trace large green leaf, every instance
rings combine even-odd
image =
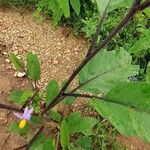
[[[58,4],[59,2],[60,8],[61,8],[63,12],[65,17],[67,18],[70,17],[70,11],[69,0],[57,0]]]
[[[110,2],[108,11],[111,11],[115,9],[120,7],[124,7],[127,8],[131,6],[133,2],[133,0],[111,0]],[[100,14],[103,14],[106,7],[109,1],[110,0],[96,0],[97,5],[98,7],[98,11],[99,9]]]
[[[76,14],[79,15],[80,11],[81,3],[80,5],[80,0],[70,0],[70,3]]]
[[[20,61],[14,53],[10,53],[9,58],[12,63],[13,63],[16,68],[16,69],[21,70],[25,67],[24,66],[21,61]]]
[[[97,112],[105,118],[107,118],[116,128],[119,132],[127,136],[138,136],[144,139],[145,140],[150,141],[150,93],[149,95],[150,88],[150,84],[144,83],[131,83],[129,84],[123,84],[113,89],[106,95],[106,99],[112,99],[112,102],[105,102],[97,99],[92,101],[91,104],[97,111]],[[118,102],[116,103],[113,102]]]
[[[47,88],[46,89],[46,104],[49,104],[55,97],[58,93],[59,91],[59,87],[58,83],[54,80],[51,80],[48,84]]]
[[[144,51],[148,50],[150,47],[150,30],[146,30],[144,33],[144,35],[142,35],[142,36],[129,50],[130,53],[133,53],[137,56],[144,54]]]
[[[142,111],[147,111],[145,112],[150,113],[150,84],[148,83],[124,83],[112,89],[107,93],[106,98],[111,99],[111,100],[116,102],[120,102],[125,105],[130,105],[128,106],[137,108]]]
[[[27,55],[27,74],[32,80],[36,81],[40,79],[40,73],[41,73],[40,69],[40,65],[37,55],[32,53],[33,52],[29,52]]]
[[[95,58],[90,61],[83,69],[80,73],[79,76],[79,83],[81,84],[94,77],[98,75],[100,75],[99,77],[93,80],[87,84],[82,87],[81,89],[89,92],[97,94],[101,92],[106,93],[112,88],[118,85],[123,82],[129,82],[128,77],[133,75],[138,74],[139,66],[131,65],[131,62],[132,58],[129,53],[123,50],[119,51],[120,52],[114,51],[110,51],[103,50],[101,53],[97,54]]]

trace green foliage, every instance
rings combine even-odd
[[[28,126],[24,127],[26,128],[20,129],[18,123],[12,123],[12,125],[11,123],[7,129],[8,132],[17,133],[21,135],[22,136],[28,134],[26,133],[30,133],[28,132],[31,131],[29,127]]]
[[[25,90],[23,91],[19,90],[16,90],[12,91],[9,95],[9,99],[21,105],[22,104],[30,97],[34,94],[33,93],[31,90]]]
[[[41,73],[40,69],[40,65],[37,55],[32,53],[33,52],[29,52],[27,55],[27,74],[32,80],[36,81],[40,79],[40,73]]]
[[[79,80],[80,84],[81,84],[94,77],[100,75],[97,79],[95,79],[87,84],[87,85],[82,87],[81,89],[89,92],[97,94],[102,92],[105,93],[106,93],[112,88],[123,82],[129,82],[128,77],[134,75],[138,74],[138,70],[139,70],[138,66],[132,65],[131,64],[132,57],[131,57],[129,53],[123,50],[117,51],[113,51],[109,52],[105,50],[103,50],[103,51],[95,56],[95,58],[90,61],[79,74]]]
[[[76,112],[76,113],[69,114],[71,115],[69,116],[65,119],[69,128],[70,133],[80,133],[80,132],[86,135],[91,135],[93,131],[92,130],[94,126],[97,122],[94,118],[90,117],[82,117],[80,113]]]
[[[16,68],[16,69],[21,70],[25,69],[24,68],[24,65],[22,63],[17,57],[14,53],[10,53],[9,58],[12,63],[13,63]]]
[[[127,136],[139,136],[145,140],[150,141],[150,132],[149,128],[150,124],[150,114],[149,116],[150,108],[150,102],[149,95],[150,85],[146,83],[140,83],[136,84],[136,83],[129,84],[125,83],[113,89],[106,95],[106,100],[107,98],[111,98],[112,102],[105,102],[97,99],[92,101],[91,104],[97,111],[98,113],[109,120],[115,127],[119,132]],[[123,94],[123,93],[126,93],[125,98]]]
[[[61,135],[61,145],[63,148],[63,149],[67,148],[70,144],[70,134],[82,133],[83,134],[86,136],[94,135],[93,134],[93,130],[94,126],[98,123],[97,122],[94,118],[90,117],[84,117],[80,115],[82,114],[75,112],[77,113],[73,113],[68,116],[62,121],[61,128],[60,137]],[[84,140],[89,140],[88,136],[87,138],[82,137],[84,138],[82,138],[78,140],[78,144],[81,145],[82,145],[84,141],[85,142]]]
[[[60,136],[60,140],[62,148],[65,150],[65,148],[67,148],[69,144],[70,137],[69,136],[69,128],[67,123],[66,120],[63,120],[61,125]]]
[[[37,116],[32,116],[30,120],[32,123],[37,124],[41,124],[41,118],[40,118]]]
[[[56,111],[51,111],[50,114],[50,118],[54,121],[60,122],[62,118],[61,114]]]
[[[47,149],[55,150],[53,138],[51,137],[47,137],[43,134],[40,134],[36,140],[31,147],[30,150],[49,150]]]
[[[79,15],[80,13],[80,6],[81,8],[80,0],[70,0],[70,3],[76,14]]]
[[[145,30],[143,34],[139,40],[129,49],[129,52],[135,54],[137,56],[141,56],[145,54],[147,52],[144,52],[149,50],[150,52],[150,31],[149,30]]]
[[[59,87],[58,83],[54,80],[51,80],[48,84],[48,85],[46,89],[46,102],[47,106],[51,101],[52,103],[52,101],[58,93],[59,91]]]
[[[35,13],[35,15],[38,19],[39,14],[44,11],[45,12],[52,15],[53,20],[54,24],[58,24],[58,23],[64,15],[65,19],[66,18],[70,17],[71,9],[70,11],[71,7],[72,7],[77,16],[78,15],[80,14],[80,9],[81,5],[80,0],[39,0],[38,4],[37,5],[37,9]]]

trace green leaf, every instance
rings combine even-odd
[[[18,104],[23,104],[27,99],[33,95],[33,91],[29,90],[23,90],[25,91],[18,90],[14,90],[16,91],[11,91],[11,93],[9,95],[9,99],[17,103]]]
[[[61,114],[56,111],[51,111],[50,114],[50,118],[54,121],[60,122],[62,118]]]
[[[88,148],[89,150],[92,149],[92,138],[87,136],[83,136],[79,138],[77,142],[80,147],[87,150]]]
[[[145,112],[150,113],[150,84],[148,83],[122,83],[122,84],[112,89],[107,93],[106,98],[111,99],[111,100],[116,102],[120,102],[125,105],[130,105],[128,106],[133,107],[137,108],[142,111],[147,111]]]
[[[59,2],[60,8],[61,8],[63,12],[65,17],[67,18],[70,17],[70,13],[69,0],[57,0],[58,4]]]
[[[76,14],[79,15],[80,13],[80,6],[81,8],[80,0],[70,0],[70,3]]]
[[[144,12],[149,18],[150,16],[150,8],[146,8],[145,10],[144,8]]]
[[[98,8],[99,11],[101,15],[103,14],[109,1],[110,0],[96,0],[96,1]]]
[[[13,63],[16,68],[16,69],[21,70],[25,67],[24,66],[22,63],[17,57],[14,53],[10,53],[9,56],[10,61]]]
[[[31,115],[33,116],[31,117],[30,122],[31,122],[35,124],[41,124],[41,119],[39,117]]]
[[[37,55],[32,53],[33,52],[29,52],[27,55],[27,74],[32,80],[36,81],[40,79],[40,73],[41,73],[40,69],[40,65]]]
[[[23,129],[19,128],[19,124],[17,123],[12,123],[12,125],[11,123],[7,129],[8,132],[19,133],[17,134],[24,135],[28,133],[29,130],[30,132],[30,128],[27,126],[26,125]]]
[[[60,139],[61,145],[63,149],[67,148],[70,142],[69,140],[70,140],[69,134],[69,130],[68,125],[66,121],[67,120],[63,120],[61,125],[60,134]]]
[[[45,135],[42,133],[40,135],[39,134],[37,139],[36,137],[36,139],[30,148],[30,150],[43,150],[43,143],[46,139]]]
[[[149,95],[150,88],[150,84],[146,83],[133,83],[127,84],[125,83],[113,89],[106,95],[106,99],[112,100],[112,102],[106,102],[99,100],[95,100],[91,101],[91,105],[96,109],[98,113],[109,120],[112,124],[120,133],[125,135],[128,136],[138,136],[142,138],[147,141],[150,141],[150,93]],[[118,103],[113,103],[116,102]],[[122,104],[117,104],[120,103]]]
[[[76,98],[71,96],[67,96],[63,101],[63,104],[66,105],[71,105],[76,99]]]
[[[93,128],[97,122],[94,118],[90,117],[82,117],[80,113],[76,112],[71,114],[66,118],[66,121],[69,128],[70,133],[80,133],[80,132],[86,135],[92,135],[93,131]]]
[[[144,35],[142,35],[142,36],[129,50],[129,52],[135,54],[137,56],[145,54],[144,52],[150,48],[150,31],[148,30],[147,29],[144,33]]]
[[[51,80],[48,84],[47,88],[46,89],[46,102],[47,106],[51,101],[52,103],[52,101],[57,95],[59,91],[59,87],[58,83],[54,80]]]
[[[150,63],[147,64],[146,77],[146,82],[150,83]]]
[[[92,79],[94,77],[99,76],[99,77],[93,80],[81,88],[82,90],[90,92],[95,94],[102,93],[100,92],[106,93],[112,88],[118,85],[123,82],[129,82],[128,77],[131,76],[138,74],[139,66],[131,65],[132,58],[129,53],[123,50],[119,51],[109,51],[103,50],[102,52],[98,54],[83,68],[79,74],[79,82],[80,84],[84,83],[88,80]]]
[[[55,150],[53,139],[52,137],[48,137],[44,143],[43,146],[43,150]]]

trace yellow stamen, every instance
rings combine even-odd
[[[25,126],[27,122],[25,119],[22,119],[19,124],[19,128],[23,129]]]

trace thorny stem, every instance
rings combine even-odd
[[[106,38],[106,39],[101,42],[101,43],[99,42],[92,53],[86,57],[85,57],[81,63],[77,68],[71,75],[67,81],[65,85],[64,85],[59,93],[54,99],[47,107],[42,113],[43,114],[45,114],[47,111],[60,102],[60,98],[62,101],[63,97],[64,99],[63,94],[72,81],[81,70],[95,55],[106,46],[119,31],[123,28],[138,11],[141,11],[150,6],[150,0],[147,0],[145,1],[141,4],[139,4],[139,0],[135,0],[131,8],[127,14],[120,22],[111,32]]]

